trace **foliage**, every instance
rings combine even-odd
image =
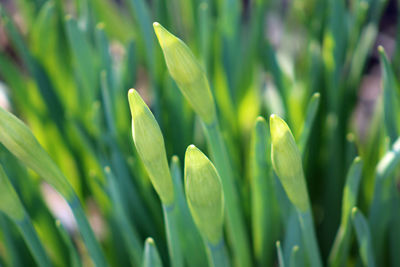
[[[376,45],[388,0],[262,1],[210,0],[128,0],[122,1],[100,0],[19,0],[0,3],[0,98],[0,140],[0,266],[109,266],[323,266],[350,266],[357,264],[372,266],[400,266],[400,194],[399,190],[400,140],[400,92],[397,78],[400,73],[400,33],[398,29],[393,53]],[[361,88],[375,54],[380,58],[382,94],[369,111],[372,116],[366,119],[355,115],[363,94]]]

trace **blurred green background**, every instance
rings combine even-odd
[[[111,264],[117,266],[129,266],[129,250],[121,241],[125,231],[119,225],[116,200],[128,211],[129,221],[136,230],[141,241],[150,236],[154,238],[165,265],[168,261],[161,206],[134,148],[131,136],[131,118],[128,105],[127,94],[129,87],[138,90],[153,112],[163,132],[168,159],[177,154],[182,163],[186,147],[192,143],[207,153],[206,140],[199,121],[169,75],[152,27],[152,22],[157,21],[185,42],[200,61],[207,75],[217,105],[222,131],[237,178],[235,182],[240,192],[240,204],[246,219],[247,231],[251,237],[251,190],[250,137],[256,117],[276,113],[285,119],[297,140],[302,136],[305,124],[310,133],[310,139],[304,145],[303,163],[313,210],[318,239],[323,258],[327,259],[340,222],[342,191],[348,169],[355,156],[360,155],[365,161],[357,206],[367,215],[373,198],[376,165],[398,137],[400,119],[398,78],[400,73],[400,1],[390,0],[290,0],[215,0],[115,0],[1,0],[0,5],[0,105],[23,119],[66,176],[84,204],[87,216]],[[56,266],[71,266],[73,259],[69,246],[76,246],[85,267],[91,261],[77,232],[74,220],[64,200],[34,173],[24,167],[11,153],[0,146],[0,160],[24,204],[51,259]],[[400,262],[400,185],[398,171],[390,181],[391,208],[384,240],[379,266],[399,266]],[[0,266],[28,266],[33,261],[19,233],[7,217],[0,215]],[[280,230],[274,240],[282,240],[285,257],[289,257],[297,232],[295,227],[291,230],[288,202],[280,188],[282,198],[278,198]],[[313,123],[305,123],[309,101],[315,92],[320,92],[319,106]],[[120,200],[114,198],[106,172],[108,166],[117,179]],[[383,46],[390,61],[384,70],[377,48],[379,44]],[[385,114],[392,114],[394,127],[391,132],[385,123]],[[61,235],[54,219],[59,220],[69,235]],[[355,242],[348,262],[357,262]],[[382,87],[392,93],[392,97],[382,98]]]

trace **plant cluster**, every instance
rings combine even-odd
[[[281,1],[197,0],[146,1],[142,0],[111,1],[107,0],[19,0],[0,3],[0,86],[0,172],[0,266],[171,266],[175,267],[232,266],[400,266],[400,92],[397,77],[400,73],[400,22],[391,62],[382,46],[375,48],[388,0],[360,0],[290,1],[283,5]],[[366,118],[354,115],[362,97],[361,85],[367,74],[375,49],[380,59],[382,93]]]

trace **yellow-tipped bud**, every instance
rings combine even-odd
[[[16,221],[21,221],[24,216],[24,209],[22,204],[16,192],[1,166],[0,167],[0,211],[4,212],[8,216],[12,219]]]
[[[216,169],[209,159],[198,149],[194,145],[190,145],[186,150],[185,159],[185,188],[188,205],[191,213],[198,228],[204,237],[206,239],[213,244],[218,243],[222,237],[222,233],[224,210],[224,198],[220,178]]]
[[[172,181],[167,161],[163,137],[159,126],[152,113],[136,90],[130,89],[128,93],[128,97],[132,118],[132,135],[138,153],[146,169],[152,183],[162,202],[167,205],[171,204],[174,200],[174,193]]]
[[[206,123],[212,123],[216,116],[214,100],[204,71],[193,54],[183,41],[173,35],[157,22],[154,22],[153,26],[164,55],[165,61],[170,74],[177,84],[183,94],[191,105],[194,110],[201,118]]]
[[[276,115],[271,115],[270,120],[270,127],[272,147],[272,161],[274,169],[280,180],[291,202],[300,210],[305,211],[309,208],[309,204],[308,196],[302,165],[302,159],[293,136],[287,124],[280,118]]]
[[[41,146],[27,126],[15,116],[1,108],[0,109],[0,142],[12,153],[28,167],[32,169],[48,183],[53,186],[56,190],[68,200],[70,200],[74,193],[72,188],[68,181],[47,153]]]

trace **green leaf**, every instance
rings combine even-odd
[[[68,202],[73,212],[78,224],[80,230],[88,249],[96,264],[100,266],[107,265],[98,243],[94,236],[93,232],[82,209],[79,199],[68,181],[44,149],[43,149],[27,126],[15,116],[1,108],[0,109],[0,142],[21,161],[28,167],[32,169],[48,183],[54,187]]]
[[[151,238],[147,238],[145,241],[145,246],[144,250],[142,267],[161,267],[163,266],[156,246],[153,239]]]
[[[170,258],[170,262],[171,266],[182,267],[184,266],[184,260],[182,252],[182,246],[180,242],[178,231],[179,231],[179,217],[178,211],[176,207],[176,200],[172,205],[168,205],[164,204],[162,205],[164,216],[165,225],[167,238],[168,248]]]
[[[262,266],[266,266],[272,264],[272,254],[275,240],[278,236],[279,229],[278,227],[279,223],[278,206],[275,189],[275,178],[273,174],[270,156],[270,151],[271,147],[268,127],[264,118],[258,117],[255,124],[252,135],[250,160],[251,168],[251,194],[252,216],[252,227],[255,255],[258,263]]]
[[[40,241],[28,215],[25,211],[24,207],[15,190],[4,171],[0,164],[0,210],[10,217],[18,227],[30,250],[33,256],[40,267],[50,267],[51,264],[41,242]]]
[[[62,239],[67,246],[69,255],[70,257],[70,261],[71,267],[80,267],[82,266],[78,251],[77,250],[75,247],[73,242],[67,231],[58,219],[56,222],[57,229],[61,235]]]
[[[292,248],[298,244],[304,244],[302,237],[301,227],[299,218],[295,208],[286,197],[287,201],[289,205],[285,207],[280,202],[280,208],[282,209],[286,208],[290,214],[286,216],[284,231],[283,244],[284,244],[282,249],[283,251],[283,255],[285,262],[290,262],[291,252],[292,254]],[[304,263],[306,256],[304,252],[299,255],[300,261]]]
[[[5,173],[1,165],[0,166],[0,210],[8,216],[15,221],[19,221],[23,219],[25,212],[22,204],[14,188]]]
[[[98,83],[98,78],[96,74],[97,65],[95,60],[96,58],[90,43],[87,37],[83,31],[78,27],[78,23],[75,19],[68,15],[65,19],[65,25],[68,39],[71,51],[73,58],[75,73],[77,77],[78,81],[82,87],[79,91],[81,95],[80,101],[84,101],[81,103],[90,107],[94,101],[96,91]]]
[[[383,94],[384,122],[386,132],[390,139],[390,142],[393,143],[399,135],[399,126],[398,124],[400,120],[396,114],[399,114],[400,110],[399,101],[399,90],[396,79],[393,72],[392,68],[388,60],[387,56],[383,47],[379,45],[378,49],[380,57],[382,73]]]
[[[326,80],[326,86],[328,87],[327,94],[328,104],[330,109],[332,108],[336,111],[339,106],[339,104],[341,93],[339,86],[341,72],[345,56],[347,38],[347,34],[345,24],[345,19],[342,18],[346,15],[345,0],[329,0],[327,4],[327,27],[325,31],[323,41],[322,56],[326,73],[325,72]]]
[[[376,168],[375,181],[375,185],[372,203],[370,207],[369,222],[371,229],[373,229],[372,235],[374,242],[375,255],[379,263],[382,256],[383,248],[382,248],[390,216],[392,211],[391,206],[392,192],[391,187],[395,186],[393,176],[393,172],[400,163],[400,138],[398,138],[391,148],[379,162]]]
[[[121,229],[122,236],[127,248],[129,252],[131,263],[134,265],[139,265],[142,259],[142,248],[138,233],[135,228],[130,221],[128,215],[127,211],[127,207],[122,197],[122,193],[117,184],[117,180],[110,168],[108,166],[103,169],[107,178],[109,192],[113,203],[113,211],[115,214],[116,220]]]
[[[138,38],[143,40],[143,43],[146,55],[147,63],[151,73],[154,75],[156,66],[155,67],[156,62],[155,62],[153,37],[151,27],[151,22],[152,20],[150,14],[149,8],[145,0],[127,0],[139,26],[140,33],[142,38]]]
[[[294,245],[292,249],[290,259],[289,266],[292,267],[302,266],[302,264],[301,260],[299,256],[300,252],[300,247],[298,245]]]
[[[348,87],[356,89],[361,79],[368,56],[376,40],[377,35],[378,31],[376,24],[371,23],[364,27],[364,28],[354,50],[354,53],[351,58],[351,62],[349,74],[349,78],[347,79]]]
[[[58,96],[52,83],[49,77],[44,68],[38,60],[32,56],[30,50],[25,43],[21,35],[16,28],[16,27],[8,15],[6,14],[4,9],[0,5],[0,13],[1,19],[5,26],[6,31],[11,41],[15,47],[21,57],[24,64],[30,73],[34,78],[41,95],[47,107],[48,113],[56,124],[62,134],[64,134],[64,111],[62,103]]]
[[[320,92],[319,94],[318,92],[313,94],[308,104],[304,123],[302,127],[301,134],[299,138],[298,145],[300,151],[303,157],[304,157],[306,145],[307,145],[309,138],[317,113],[319,107],[320,97]]]
[[[358,194],[362,171],[363,163],[360,157],[356,157],[353,162],[349,170],[347,175],[346,182],[343,193],[342,206],[342,213],[341,222],[333,245],[332,250],[329,256],[329,264],[333,267],[346,265],[351,244],[351,231],[350,220],[351,210],[356,204]]]
[[[27,126],[15,116],[0,107],[0,142],[12,153],[27,166],[32,169],[47,182],[53,186],[56,190],[68,200],[69,200],[74,196],[74,192],[71,186],[67,180],[45,150],[41,146]]]
[[[352,219],[354,227],[356,231],[359,248],[359,252],[364,266],[373,267],[375,266],[374,252],[372,246],[371,232],[367,221],[363,214],[355,206],[352,210]]]
[[[276,244],[277,253],[278,257],[278,263],[279,267],[285,267],[285,264],[283,255],[280,241],[277,241]]]
[[[179,229],[178,233],[180,237],[182,248],[187,264],[194,267],[196,266],[201,267],[207,265],[205,249],[199,232],[195,225],[187,204],[185,196],[183,189],[182,180],[182,176],[178,156],[173,156],[170,163],[171,174],[173,179],[174,186],[174,190],[176,194],[176,200],[175,202],[177,206],[179,217]]]
[[[128,40],[134,36],[134,29],[131,24],[131,20],[128,20],[125,14],[122,14],[123,12],[115,2],[104,0],[91,0],[90,3],[93,8],[95,14],[97,15],[98,21],[102,21],[106,26],[106,33],[112,37],[115,37],[125,43]]]

